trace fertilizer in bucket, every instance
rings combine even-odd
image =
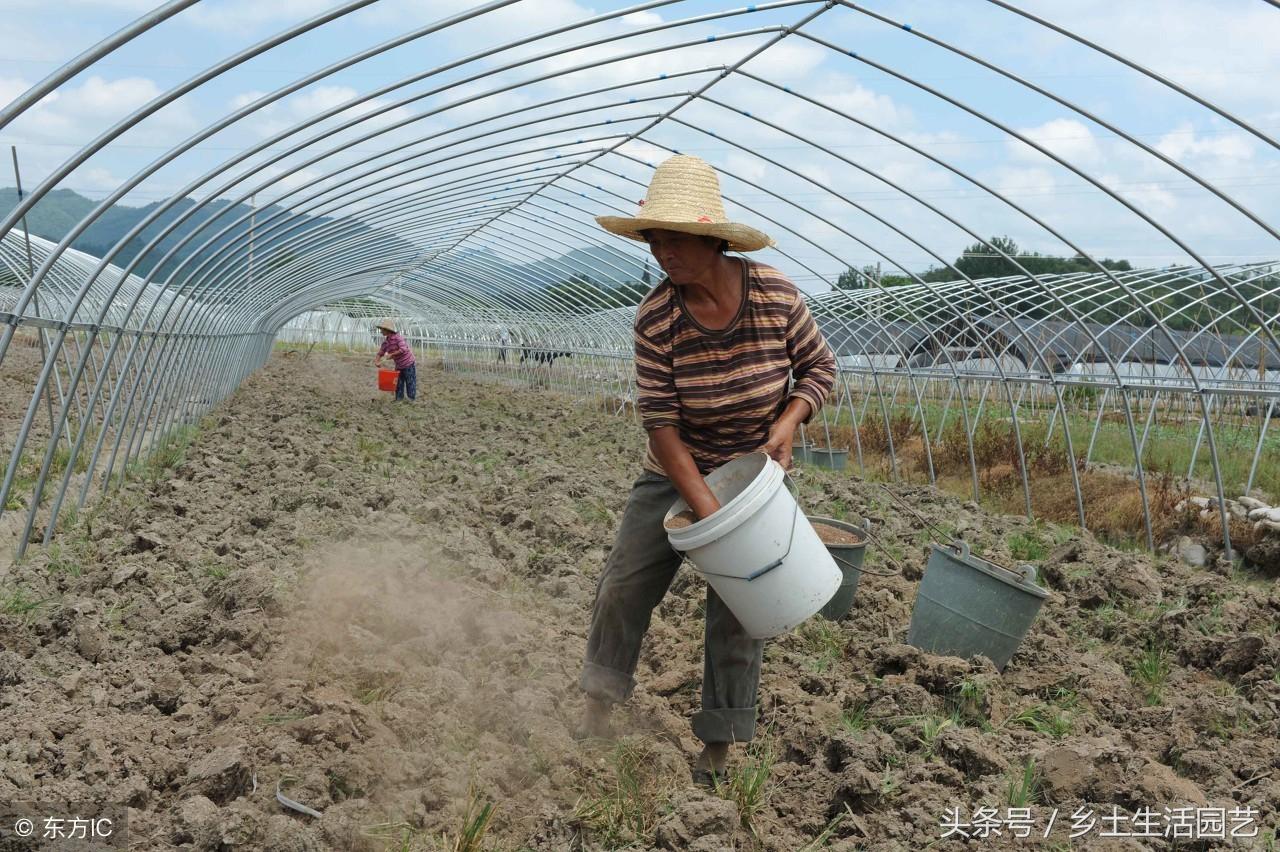
[[[764,452],[744,455],[714,471],[705,480],[722,507],[708,517],[687,524],[688,503],[679,498],[663,519],[671,547],[686,554],[751,637],[763,639],[786,633],[819,611],[838,590],[843,578],[829,552],[784,484],[785,471]]]
[[[847,522],[831,518],[811,516],[809,520],[841,569],[843,577],[840,588],[820,612],[823,617],[835,621],[844,618],[851,610],[862,571],[862,564],[865,557],[868,534],[866,530]]]

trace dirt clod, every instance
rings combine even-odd
[[[730,773],[764,765],[769,779],[750,807],[690,785],[689,767],[699,748],[689,725],[700,704],[706,583],[682,567],[652,619],[629,701],[614,710],[615,742],[573,740],[583,701],[578,683],[595,588],[642,457],[644,434],[632,420],[505,376],[479,383],[424,357],[417,405],[370,399],[368,359],[314,353],[307,361],[273,359],[210,415],[171,470],[131,478],[73,522],[60,523],[57,550],[34,546],[21,566],[0,566],[0,801],[57,798],[127,802],[139,848],[324,850],[451,849],[468,809],[494,804],[490,848],[551,852],[616,848],[759,852],[939,849],[939,822],[948,808],[1003,804],[1032,764],[1040,832],[1050,807],[1107,814],[1211,804],[1257,808],[1260,836],[1278,827],[1280,751],[1280,592],[1256,573],[1114,549],[1085,532],[992,512],[924,486],[893,484],[893,493],[935,524],[948,525],[1001,565],[1034,560],[1053,592],[1003,674],[984,660],[931,655],[905,643],[925,553],[921,526],[874,485],[849,474],[807,469],[801,494],[806,514],[874,519],[877,546],[866,551],[870,570],[904,574],[863,576],[852,611],[838,623],[816,618],[765,644],[756,742],[731,748]],[[280,780],[287,795],[325,813],[321,820],[284,810],[272,793]],[[0,423],[25,406],[0,382]],[[1030,848],[1007,836],[982,842],[996,851]],[[810,845],[839,817],[827,844]],[[1058,829],[1048,842],[1071,845]]]

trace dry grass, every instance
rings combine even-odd
[[[864,453],[888,453],[891,441],[894,449],[901,458],[908,450],[908,444],[915,443],[911,439],[919,436],[920,430],[919,420],[907,413],[898,413],[889,418],[887,426],[884,416],[874,416],[870,411],[858,429],[858,435]],[[849,446],[852,446],[852,431],[847,429]],[[920,452],[924,447],[920,443]]]
[[[598,780],[593,791],[577,803],[576,818],[598,835],[608,849],[631,845],[651,836],[669,800],[673,787],[672,781],[657,762],[657,753],[654,742],[639,738],[626,738],[616,743],[607,761],[613,772]]]
[[[1046,441],[1042,426],[1032,424],[1023,428],[1020,457],[1018,440],[1009,424],[990,420],[980,423],[973,436],[972,453],[983,503],[1013,515],[1025,511],[1022,471],[1024,460],[1033,513],[1040,519],[1068,525],[1080,523],[1072,472],[1073,461],[1080,488],[1086,527],[1104,539],[1116,543],[1145,542],[1145,523],[1141,490],[1133,478],[1104,471],[1086,470],[1081,456],[1071,459],[1060,436]],[[1154,541],[1163,542],[1183,533],[1213,540],[1221,539],[1221,522],[1217,515],[1201,520],[1197,507],[1184,505],[1193,492],[1183,480],[1168,473],[1147,471],[1146,494]],[[938,486],[953,493],[971,496],[970,447],[963,422],[949,425],[933,448],[933,463]],[[919,475],[928,473],[928,465],[918,433],[912,437],[903,428],[903,442],[895,434],[894,445],[902,464],[901,469]],[[1234,544],[1246,548],[1256,541],[1257,535],[1249,524],[1232,519],[1230,530]],[[883,419],[861,433],[884,441]]]
[[[1046,424],[1032,421],[1021,425],[1021,442],[1008,421],[986,417],[977,426],[970,442],[963,419],[951,419],[938,439],[931,442],[932,459],[926,453],[919,422],[909,411],[892,414],[887,424],[882,413],[869,409],[856,431],[844,424],[828,427],[833,448],[862,448],[860,474],[877,479],[895,478],[924,485],[930,482],[930,460],[935,484],[943,490],[972,499],[974,480],[971,463],[976,474],[979,500],[989,508],[1014,515],[1026,512],[1023,469],[1035,518],[1074,526],[1081,523],[1072,467],[1079,481],[1085,526],[1105,541],[1124,546],[1147,543],[1142,494],[1135,479],[1113,469],[1086,469],[1083,456],[1084,445],[1077,439],[1074,458],[1068,451],[1061,428],[1046,440]],[[1163,469],[1180,461],[1147,454],[1146,497],[1154,542],[1163,543],[1183,534],[1214,542],[1222,540],[1222,523],[1216,512],[1202,520],[1198,507],[1176,509],[1194,493],[1184,479]],[[1229,529],[1234,547],[1244,550],[1257,543],[1258,534],[1247,522],[1231,519]],[[809,440],[821,446],[829,433],[819,424],[808,429]],[[1103,421],[1112,422],[1118,415],[1109,411]],[[890,459],[891,444],[896,467]]]
[[[634,404],[631,400],[618,396],[612,395],[608,395],[598,399],[596,403],[596,408],[604,413],[612,415],[631,414],[635,408]]]

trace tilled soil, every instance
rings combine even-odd
[[[1269,580],[1100,546],[1089,534],[998,515],[922,487],[869,484],[844,474],[807,470],[796,478],[808,513],[874,524],[852,614],[839,624],[816,619],[766,646],[758,741],[731,756],[731,778],[718,795],[691,787],[687,767],[699,748],[687,725],[700,700],[703,582],[686,566],[657,611],[639,664],[637,693],[617,717],[618,743],[572,739],[582,702],[576,686],[594,588],[642,454],[638,425],[546,391],[475,382],[422,365],[417,404],[399,406],[375,391],[366,358],[279,356],[209,418],[179,464],[142,475],[78,520],[58,544],[0,572],[0,801],[125,802],[135,849],[453,849],[469,810],[494,805],[484,848],[505,850],[636,849],[917,849],[959,846],[941,827],[949,809],[972,822],[979,807],[1029,806],[1035,826],[1027,840],[1005,831],[970,843],[992,848],[1175,848],[1164,838],[1104,838],[1101,817],[1180,808],[1254,808],[1253,840],[1235,847],[1271,848],[1280,804],[1280,594]],[[929,656],[904,643],[929,538],[898,500],[1001,565],[1032,561],[1052,595],[1003,675],[986,660]],[[1072,813],[1091,809],[1100,823],[1072,840]],[[308,816],[281,806],[276,790],[323,815]],[[1201,839],[1176,848],[1215,848],[1221,842]],[[762,789],[749,784],[754,769],[769,773]]]

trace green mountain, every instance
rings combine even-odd
[[[169,249],[206,222],[212,222],[211,227],[182,249],[159,270],[156,279],[161,280],[213,234],[251,210],[248,206],[215,200],[182,224],[145,257],[133,272],[148,275]],[[62,239],[73,226],[96,207],[97,203],[70,190],[55,190],[39,201],[25,218],[31,233],[56,242]],[[101,258],[131,229],[160,205],[156,202],[142,207],[115,205],[108,210],[72,243],[72,247]],[[124,267],[166,226],[196,204],[191,198],[183,198],[126,245],[112,260],[118,266]],[[306,226],[290,227],[289,235],[257,238],[254,254],[266,268],[293,261],[295,253],[278,246],[308,226],[334,221],[328,218],[301,216]],[[349,233],[369,232],[371,238],[386,242],[386,252],[413,251],[408,243],[386,232],[380,232],[351,220]],[[248,230],[249,223],[248,219],[204,249],[196,260],[186,266],[184,272],[188,273],[209,255]],[[14,187],[2,187],[0,191],[0,213],[6,214],[17,205],[17,195]],[[271,206],[258,209],[256,219],[257,227],[281,208]]]
[[[569,310],[588,311],[636,303],[661,275],[643,256],[633,257],[600,247],[574,249],[555,257],[512,265],[483,250],[462,249],[456,256],[474,269],[505,263],[521,286],[514,286],[497,275],[488,287],[501,292],[512,307],[533,309],[546,302],[530,298],[530,290],[551,292],[563,299]],[[200,244],[251,208],[216,200],[181,225],[145,257],[133,272],[146,276],[170,248],[205,222],[213,222],[192,244],[187,244],[152,279],[162,281]],[[70,190],[55,190],[35,205],[25,218],[32,234],[58,242],[98,203]],[[96,257],[103,257],[126,233],[160,205],[154,203],[139,207],[115,204],[72,243],[73,247]],[[286,265],[305,264],[307,253],[280,244],[301,229],[334,220],[301,216],[307,225],[290,227],[290,235],[271,237],[262,236],[263,223],[281,208],[272,206],[258,209],[256,219],[259,230],[254,253],[264,272]],[[120,268],[128,264],[165,226],[194,205],[195,201],[185,197],[126,245],[112,262]],[[377,257],[413,256],[420,254],[406,241],[386,231],[372,229],[357,220],[348,220],[345,235],[360,234],[362,244],[373,239],[384,245]],[[199,262],[248,229],[248,219],[201,252],[201,256],[184,267],[184,276],[199,266]],[[0,214],[7,213],[18,203],[14,187],[0,188]]]

